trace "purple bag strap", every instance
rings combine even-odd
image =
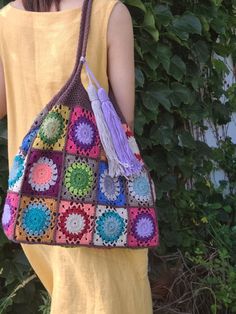
[[[80,61],[81,56],[86,57],[86,51],[88,39],[89,30],[92,7],[93,0],[84,0],[83,2],[82,9],[80,25],[80,29],[78,45],[75,64],[72,72],[69,78],[62,88],[53,97],[46,105],[43,109],[37,116],[32,124],[30,129],[27,134],[37,128],[41,123],[44,117],[52,108],[56,104],[66,104],[71,107],[75,106],[79,100],[81,105],[82,103],[85,108],[91,109],[91,104],[87,92],[84,87],[81,81],[81,73],[83,65],[83,62]],[[108,80],[109,88],[108,94],[113,104],[115,109],[120,117],[122,122],[125,122],[125,119],[117,103],[111,86]]]
[[[88,6],[86,18],[85,25],[82,25],[81,29],[84,33],[83,44],[81,55],[77,55],[77,59],[78,67],[76,72],[69,83],[69,86],[63,95],[59,98],[58,102],[63,104],[67,104],[68,106],[73,107],[78,104],[78,99],[80,103],[84,105],[82,106],[90,110],[91,110],[91,103],[88,96],[87,92],[84,87],[81,81],[81,71],[84,63],[80,61],[80,57],[86,57],[86,50],[88,38],[90,22],[91,10],[92,4],[92,0],[88,0]],[[116,100],[109,80],[108,81],[108,87],[109,85],[108,95],[111,100],[114,107],[122,122],[126,122],[125,118],[122,113],[118,105]],[[88,62],[89,64],[89,59]]]
[[[34,120],[28,132],[26,133],[28,134],[32,131],[39,127],[44,117],[52,108],[56,103],[59,103],[60,98],[65,94],[70,86],[73,79],[77,73],[79,66],[79,61],[82,54],[86,48],[87,40],[86,35],[88,38],[88,29],[89,23],[88,18],[90,18],[90,13],[92,5],[92,0],[84,0],[82,6],[80,25],[79,39],[77,49],[76,58],[73,70],[69,78],[64,85],[52,98],[44,107]]]
[[[52,99],[49,103],[56,104],[54,103],[59,102],[60,97],[63,97],[65,94],[68,88],[72,83],[75,77],[80,81],[81,77],[80,78],[81,75],[82,65],[80,61],[81,56],[83,55],[85,56],[88,38],[89,28],[90,24],[90,20],[92,5],[93,0],[85,0],[83,1],[80,25],[80,31],[78,44],[75,64],[72,72],[69,78],[65,84],[61,89]],[[62,98],[60,102],[63,101]]]

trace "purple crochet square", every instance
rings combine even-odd
[[[100,150],[100,139],[94,114],[90,111],[85,109],[80,106],[77,106],[73,108],[70,120],[67,143],[66,145],[66,149],[68,153],[75,154],[87,157],[96,158],[99,156]]]
[[[62,162],[62,152],[58,151],[48,151],[44,150],[32,149],[29,154],[26,167],[26,173],[23,181],[22,190],[23,194],[43,196],[52,196],[56,197],[58,193],[59,185],[59,181],[61,176]]]

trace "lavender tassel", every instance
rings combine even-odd
[[[86,59],[83,57],[81,57],[81,61],[85,63],[86,69],[87,74],[89,79],[89,84],[87,89],[95,116],[100,136],[107,158],[110,158],[110,174],[118,173],[126,177],[138,174],[140,174],[143,165],[136,157],[133,152],[130,146],[124,130],[121,121],[114,108],[106,92],[100,85],[96,79],[93,73],[88,66]],[[95,82],[98,88],[97,92],[91,81],[90,74]]]
[[[98,96],[101,102],[102,111],[106,121],[108,128],[110,131],[115,148],[118,158],[122,163],[125,167],[125,172],[127,176],[129,176],[140,173],[142,165],[136,157],[131,149],[120,119],[115,110],[104,88],[100,87],[98,90]]]
[[[103,112],[102,112],[100,100],[98,98],[96,89],[94,85],[90,82],[87,88],[88,95],[91,102],[92,109],[95,117],[98,130],[102,144],[108,160],[108,174],[112,177],[123,175],[124,171],[122,166],[117,158],[113,143],[112,142],[110,136],[109,131],[107,127],[106,122],[104,119]]]

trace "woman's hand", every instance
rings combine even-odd
[[[132,131],[134,126],[135,87],[135,76],[134,53],[134,40],[132,19],[128,9],[120,0],[114,7],[110,15],[108,23],[107,45],[108,47],[108,76],[118,105]]]
[[[1,59],[0,60],[0,119],[1,119],[7,114],[6,99],[5,83],[4,74],[3,65]]]

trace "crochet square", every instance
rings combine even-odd
[[[122,125],[125,131],[125,133],[127,137],[129,145],[131,148],[131,149],[138,160],[141,161],[142,164],[144,164],[143,158],[142,157],[140,153],[140,149],[139,148],[136,140],[134,136],[134,134],[127,123],[123,123]]]
[[[77,154],[88,157],[95,158],[99,157],[100,147],[100,139],[94,115],[92,112],[80,106],[77,106],[73,108],[72,112],[69,126],[67,142],[66,147],[67,152],[73,154]]]
[[[92,234],[94,226],[94,222],[95,206],[91,204],[85,204],[73,202],[65,201],[61,201],[59,205],[59,211],[57,220],[56,241],[57,243],[70,244],[78,244],[89,245],[92,240]]]
[[[59,104],[54,106],[48,113],[45,117],[41,125],[33,142],[32,147],[39,149],[43,149],[47,150],[49,149],[62,151],[64,149],[66,136],[67,127],[69,120],[70,110],[68,106],[63,105]]]
[[[100,161],[99,164],[98,188],[97,201],[97,203],[107,205],[121,206],[125,206],[126,202],[124,183],[124,177],[120,176],[115,178],[111,177],[108,173],[108,163],[104,161]]]
[[[27,157],[28,156],[23,155],[21,151],[19,149],[18,152],[14,157],[13,162],[11,168],[9,172],[8,183],[8,190],[15,192],[19,192],[22,184],[25,168]]]
[[[59,181],[61,176],[62,160],[62,152],[58,151],[48,151],[32,149],[29,154],[28,159],[26,166],[26,174],[24,178],[22,186],[22,190],[23,194],[43,196],[57,196],[59,187]]]
[[[154,202],[152,194],[152,188],[148,172],[144,167],[139,175],[134,175],[125,180],[126,184],[128,204],[132,207],[150,207],[154,205]]]
[[[39,126],[35,127],[32,130],[28,131],[28,132],[24,137],[21,144],[20,149],[25,153],[23,154],[27,154],[29,149],[31,145],[31,144],[37,135],[39,128]]]
[[[127,228],[128,218],[127,209],[122,207],[114,207],[101,205],[97,205],[96,212],[95,227],[93,239],[94,246],[100,246],[121,247],[125,247],[127,244]]]
[[[1,220],[4,232],[8,239],[12,239],[13,238],[15,219],[16,221],[17,210],[19,202],[19,194],[12,192],[7,192],[6,198],[4,206]]]
[[[56,203],[57,203],[55,199],[46,198],[30,197],[22,195],[20,202],[19,210],[17,219],[16,223],[15,234],[15,240],[22,241],[27,241],[39,243],[53,243],[53,234],[55,230],[56,207]]]
[[[98,162],[94,159],[77,156],[69,154],[65,154],[65,161],[63,174],[64,174],[62,189],[61,194],[61,199],[80,202],[84,203],[93,203],[96,201],[97,179],[97,172]]]
[[[157,219],[155,211],[155,208],[129,208],[129,217],[128,240],[128,245],[131,247],[136,246],[140,246],[140,247],[148,245],[149,246],[154,246],[158,245],[159,241],[159,237]]]

